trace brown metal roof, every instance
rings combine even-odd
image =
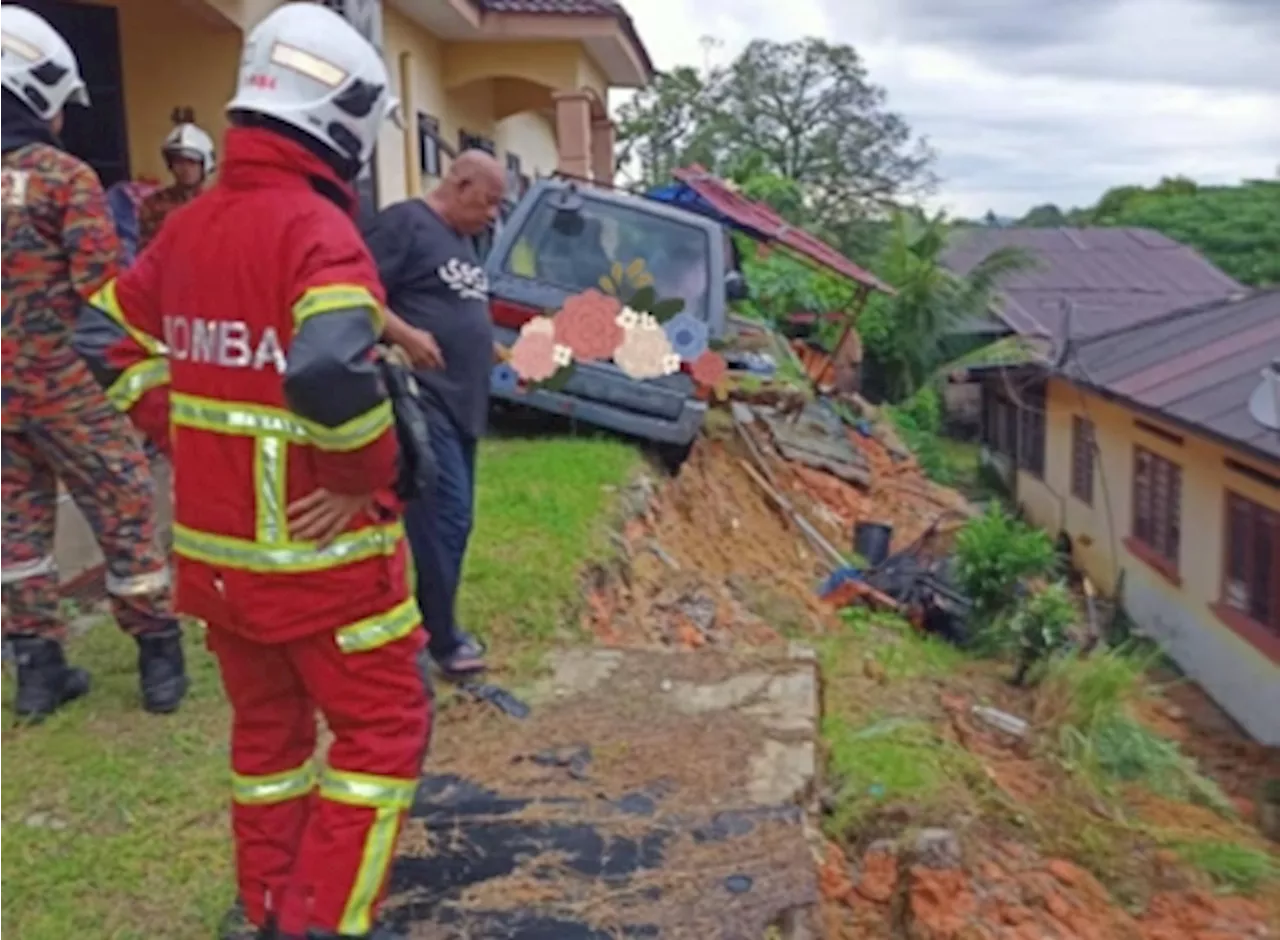
[[[776,244],[863,286],[889,294],[895,293],[894,289],[838,251],[815,236],[790,224],[764,203],[752,200],[731,188],[725,182],[698,164],[673,171],[673,176],[707,202],[714,210],[763,241]]]
[[[1280,461],[1280,432],[1264,427],[1249,414],[1248,401],[1269,363],[1280,358],[1280,289],[1258,292],[1239,300],[1213,303],[1178,311],[1126,329],[1100,335],[1071,348],[1062,370],[1068,378],[1238,445]]]
[[[646,47],[641,39],[629,14],[623,4],[617,0],[471,0],[472,4],[484,12],[499,14],[539,14],[573,16],[596,16],[613,18],[617,21],[633,44],[647,72],[652,76],[656,70]]]
[[[1035,258],[1035,267],[1003,279],[998,314],[1019,334],[1080,339],[1131,326],[1184,307],[1221,300],[1247,290],[1192,249],[1154,231],[1133,228],[1001,228],[969,228],[957,233],[944,255],[944,263],[955,272],[966,273],[992,252],[1005,247],[1023,248]]]

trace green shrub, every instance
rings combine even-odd
[[[886,413],[926,476],[935,482],[946,485],[952,482],[953,472],[947,453],[939,438],[942,422],[942,407],[940,395],[933,387],[926,386],[911,397],[898,405],[886,407]]]
[[[1048,534],[1009,515],[998,505],[992,504],[986,513],[971,520],[956,534],[956,572],[960,588],[974,601],[974,611],[979,623],[986,621],[988,625],[1013,609],[1017,600],[1017,588],[1024,579],[1048,575],[1055,569],[1057,558],[1053,543]]]
[[[1008,622],[1011,644],[1017,647],[1018,669],[1015,681],[1021,684],[1032,666],[1063,647],[1069,638],[1070,629],[1077,619],[1077,610],[1064,582],[1058,581],[1033,594],[1017,606]]]
[[[1151,657],[1135,655],[1129,647],[1118,647],[1089,657],[1065,656],[1054,659],[1049,666],[1047,675],[1041,687],[1039,699],[1043,711],[1061,724],[1074,726],[1088,732],[1102,723],[1128,714],[1128,705],[1146,694],[1145,673],[1151,663]]]

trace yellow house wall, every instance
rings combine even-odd
[[[569,42],[505,43],[445,43],[389,5],[383,11],[384,51],[394,92],[402,101],[405,129],[387,125],[380,134],[377,161],[379,202],[384,205],[428,190],[435,180],[420,178],[416,117],[420,110],[440,120],[442,139],[456,148],[461,130],[495,139],[500,159],[508,152],[519,153],[525,173],[551,173],[558,163],[554,125],[542,112],[526,111],[495,121],[495,78],[518,78],[551,89],[590,87],[603,97],[607,92],[604,76],[578,44]],[[227,127],[223,108],[232,95],[242,34],[227,18],[246,6],[246,0],[218,0],[200,13],[197,3],[182,4],[169,0],[111,0],[119,12],[126,120],[132,175],[168,179],[158,148],[171,127],[170,115],[175,105],[194,107],[198,122],[220,142]],[[252,0],[248,5],[269,5],[269,0]]]
[[[1043,482],[1020,470],[1017,482],[1018,499],[1030,519],[1054,534],[1065,530],[1073,540],[1074,562],[1106,593],[1114,592],[1124,572],[1123,600],[1130,615],[1259,740],[1280,745],[1280,666],[1222,623],[1208,606],[1220,599],[1225,546],[1225,499],[1228,490],[1280,512],[1280,491],[1229,469],[1223,461],[1229,457],[1273,475],[1280,475],[1280,461],[1264,461],[1085,391],[1059,379],[1051,379],[1046,396],[1046,473]],[[1181,495],[1180,584],[1170,582],[1123,546],[1131,532],[1134,447],[1139,445],[1179,465],[1182,475]],[[1070,494],[1072,416],[1088,417],[1094,424],[1098,455],[1095,461],[1092,507]],[[1134,425],[1137,417],[1183,438],[1181,446]]]
[[[420,177],[416,114],[420,110],[439,120],[442,140],[456,148],[461,130],[494,139],[501,160],[508,151],[520,154],[526,172],[552,172],[557,162],[556,139],[551,122],[538,113],[524,112],[495,122],[495,77],[502,76],[545,82],[575,74],[580,53],[573,43],[444,43],[391,6],[385,6],[383,14],[384,50],[396,95],[400,96],[405,118],[404,132],[389,125],[381,133],[378,153],[379,199],[382,205],[429,191],[437,180]]]
[[[557,143],[553,126],[550,120],[537,112],[524,112],[498,122],[495,131],[495,137],[500,157],[508,153],[518,154],[521,158],[522,172],[532,177],[539,175],[548,175],[556,169],[558,161]]]

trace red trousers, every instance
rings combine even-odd
[[[309,929],[359,936],[369,931],[383,895],[399,831],[414,794],[430,733],[431,709],[417,661],[426,639],[420,626],[383,645],[356,652],[341,651],[332,632],[324,632],[283,644],[264,645],[210,624],[207,643],[219,660],[223,682],[232,708],[233,825],[239,890],[249,919],[259,927],[274,915],[281,933],[302,935]],[[317,709],[334,736],[323,770],[316,770]]]

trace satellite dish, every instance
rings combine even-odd
[[[1268,367],[1261,370],[1262,381],[1249,398],[1249,411],[1254,420],[1268,428],[1280,431],[1280,358],[1272,361]]]

